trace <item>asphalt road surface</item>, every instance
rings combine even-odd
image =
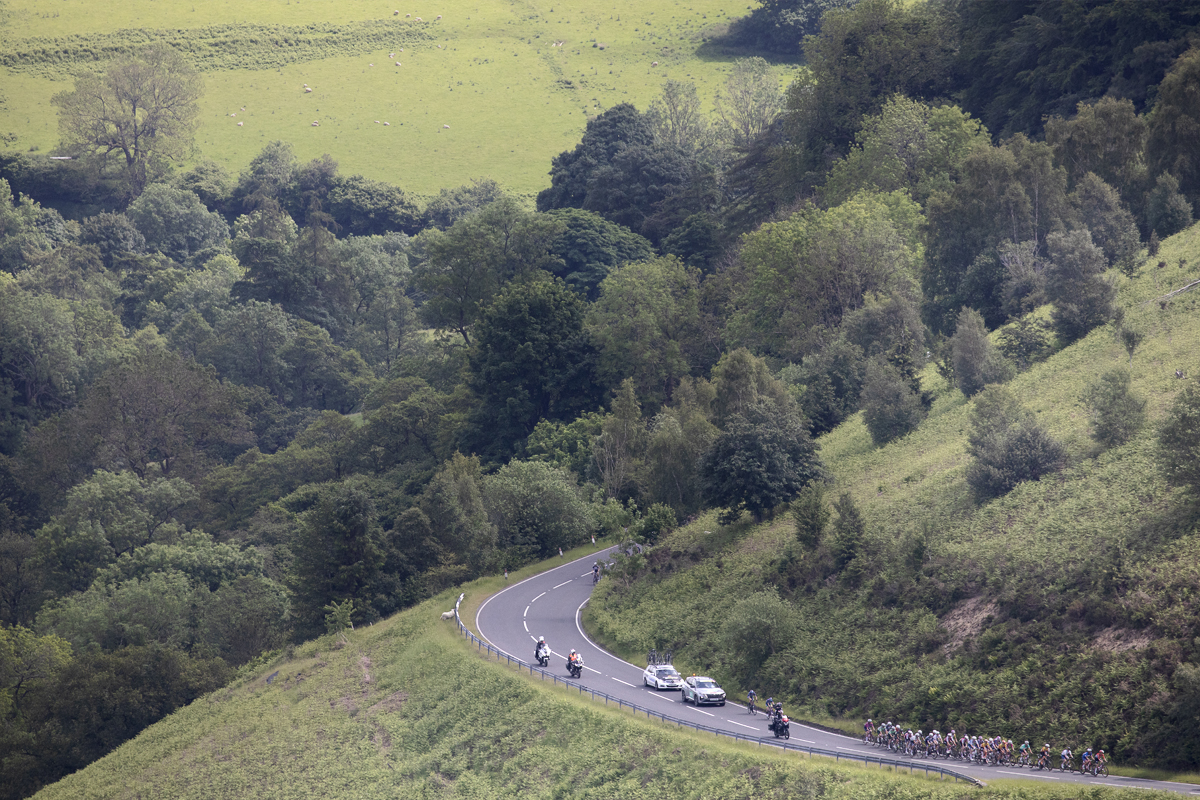
[[[580,622],[580,612],[593,591],[591,564],[605,555],[600,551],[509,586],[484,602],[476,615],[476,629],[480,636],[497,648],[527,663],[536,663],[533,650],[538,637],[543,635],[553,652],[548,669],[566,678],[565,659],[572,648],[578,651],[584,658],[584,670],[579,682],[590,688],[675,718],[746,735],[759,735],[766,743],[775,741],[762,714],[751,716],[745,706],[731,701],[727,705],[699,707],[682,703],[680,691],[658,691],[644,686],[642,675],[645,665],[633,665],[615,657],[588,639]],[[1011,766],[980,767],[955,760],[912,758],[916,768],[927,763],[977,777],[985,782],[999,778],[1165,790],[1200,797],[1200,785],[1165,782],[1113,776],[1095,778],[1074,773],[1046,772]],[[865,744],[852,737],[834,734],[793,722],[791,726],[791,741],[833,751],[907,759]]]

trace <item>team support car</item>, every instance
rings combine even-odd
[[[643,676],[644,684],[658,690],[667,689],[674,690],[681,689],[684,684],[683,678],[675,668],[668,664],[651,664],[645,670]]]
[[[686,679],[682,688],[682,699],[684,703],[691,701],[698,706],[704,704],[712,704],[724,706],[726,701],[726,694],[716,682],[710,678],[701,676],[691,676]]]

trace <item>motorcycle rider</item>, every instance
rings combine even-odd
[[[538,638],[539,639],[535,647],[535,659],[541,662],[543,658],[549,658],[549,649],[547,644],[546,644],[544,636]]]
[[[576,651],[577,650],[572,649],[569,654],[567,658],[567,667],[569,672],[573,667],[578,665],[579,660],[579,656]]]

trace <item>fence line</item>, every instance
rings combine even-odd
[[[461,593],[454,607],[455,620],[463,637],[475,644],[479,652],[505,659],[519,670],[528,670],[531,675],[540,674],[543,681],[548,678],[569,688],[576,688],[580,695],[587,693],[595,701],[603,700],[606,705],[617,704],[619,708],[630,709],[636,714],[644,713],[648,718],[726,737],[736,740],[752,742],[819,756],[834,757],[836,762],[843,758],[868,764],[878,764],[882,767],[907,768],[912,772],[919,768],[928,776],[931,772],[980,786],[985,785],[974,777],[938,766],[855,753],[847,753],[794,744],[789,741],[742,734],[724,730],[665,715],[603,692],[588,688],[573,680],[561,677],[538,666],[533,665],[516,658],[481,640],[463,624],[459,615],[459,607],[465,595]]]

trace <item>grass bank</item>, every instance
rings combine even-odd
[[[623,711],[605,708],[475,655],[439,612],[454,602],[453,590],[408,611],[342,637],[324,636],[268,663],[250,667],[231,685],[172,714],[101,760],[39,793],[37,798],[306,798],[315,796],[373,798],[577,797],[582,798],[828,798],[832,800],[1068,797],[1072,792],[1021,783],[982,789],[779,754],[638,720]],[[474,603],[496,585],[494,579],[463,587]],[[1090,788],[1088,796],[1118,798],[1124,793]]]

